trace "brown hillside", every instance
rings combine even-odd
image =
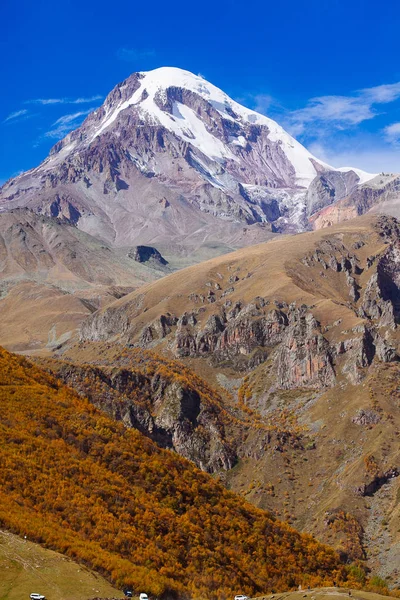
[[[53,348],[73,336],[85,317],[146,282],[151,281],[169,272],[169,268],[151,261],[142,264],[134,259],[134,250],[127,248],[116,249],[64,222],[36,214],[26,209],[17,209],[10,212],[0,212],[0,311],[7,317],[0,323],[0,340],[7,348],[17,351],[39,351]]]
[[[327,585],[345,575],[335,553],[309,536],[299,534],[287,525],[274,520],[269,514],[250,505],[176,454],[158,448],[138,432],[124,428],[26,360],[0,350],[0,461],[0,526],[63,553],[96,569],[118,585],[132,585],[136,591],[145,589],[153,595],[173,594],[196,597],[226,598],[240,589],[252,594],[304,584]]]
[[[238,463],[222,475],[227,485],[258,505],[274,511],[305,531],[311,530],[352,558],[366,559],[371,568],[395,585],[400,585],[398,516],[399,506],[399,364],[400,275],[399,224],[393,218],[362,218],[324,230],[277,239],[181,271],[148,285],[92,315],[82,327],[82,341],[67,349],[63,358],[100,365],[134,365],[136,359],[124,347],[146,348],[183,362],[219,393],[226,414],[248,419],[255,427],[236,427],[223,415],[224,427],[233,441]],[[283,422],[287,428],[271,436],[267,429]]]
[[[364,269],[357,279],[358,285],[365,285],[372,272],[366,268],[367,258],[384,252],[388,242],[383,232],[386,223],[398,223],[385,217],[380,218],[362,217],[325,230],[291,236],[282,236],[267,243],[256,245],[225,255],[177,272],[159,281],[148,284],[115,302],[111,306],[96,313],[83,329],[83,339],[95,341],[114,338],[131,343],[139,340],[143,328],[162,315],[180,315],[194,310],[198,321],[203,324],[225,304],[238,302],[249,303],[259,296],[275,304],[280,302],[312,305],[315,316],[325,325],[341,319],[341,329],[354,327],[362,322],[351,304],[351,290],[346,278],[346,269],[326,268],[323,258],[340,260],[351,253]],[[308,265],[304,261],[315,252],[317,258]],[[119,328],[116,319],[121,319]]]

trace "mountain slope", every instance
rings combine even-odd
[[[400,508],[398,432],[400,425],[399,401],[400,353],[400,224],[389,217],[363,217],[337,226],[295,236],[287,236],[191,267],[145,286],[90,316],[82,326],[80,341],[65,351],[63,357],[78,363],[95,363],[100,367],[126,367],[135,360],[131,353],[144,348],[180,360],[217,391],[225,411],[220,414],[229,439],[235,440],[236,466],[222,475],[226,484],[261,506],[270,509],[305,530],[313,530],[327,542],[334,544],[347,556],[367,560],[370,566],[399,584],[398,558],[400,538],[396,524]]]
[[[327,171],[337,176],[337,199],[343,196],[342,177],[350,173],[351,185],[344,188],[353,191],[373,176],[354,169],[335,170],[317,159],[272,120],[240,105],[220,90],[200,77],[179,69],[166,67],[147,72],[135,73],[114,88],[101,107],[89,115],[81,127],[56,144],[47,159],[38,167],[6,183],[1,190],[0,205],[3,209],[26,206],[48,215],[65,217],[82,229],[119,246],[129,244],[151,244],[174,254],[193,254],[202,248],[213,249],[215,255],[229,248],[244,246],[267,239],[271,231],[300,231],[308,228],[306,190],[314,179]],[[314,193],[324,196],[325,188],[316,186]]]
[[[147,257],[142,249],[140,258],[137,248],[122,248],[117,250],[70,225],[57,219],[36,214],[28,209],[17,209],[9,212],[0,213],[0,310],[7,317],[0,322],[0,337],[10,349],[18,350],[51,348],[72,336],[83,319],[94,311],[145,283],[160,277],[171,270],[153,257],[144,262],[137,262]]]
[[[161,450],[136,431],[125,429],[26,360],[0,349],[0,401],[1,407],[0,442],[0,520],[1,526],[58,550],[97,569],[118,585],[132,585],[136,591],[145,589],[152,594],[218,598],[231,595],[240,588],[252,593],[306,584],[327,584],[346,575],[334,552],[318,543],[310,536],[301,535],[228,491],[220,484],[174,453]]]
[[[55,285],[63,289],[73,291],[98,286],[116,286],[137,287],[145,282],[153,280],[169,271],[160,265],[155,269],[135,261],[131,256],[134,249],[126,248],[118,250],[64,222],[37,214],[27,209],[18,209],[10,212],[0,213],[0,275],[3,285],[17,281],[28,280]]]

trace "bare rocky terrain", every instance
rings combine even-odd
[[[218,473],[225,484],[259,506],[274,511],[279,517],[337,547],[346,559],[367,561],[373,572],[386,577],[391,585],[399,584],[397,548],[400,541],[397,524],[399,505],[399,355],[399,223],[391,217],[363,217],[334,227],[290,237],[284,237],[194,266],[144,286],[90,315],[81,325],[80,339],[60,347],[57,360],[40,363],[125,424],[136,428],[166,447],[173,448],[206,470]],[[149,405],[137,404],[136,389],[148,390]],[[176,365],[154,368],[163,359]]]
[[[37,214],[27,209],[16,209],[9,212],[0,213],[0,309],[5,317],[0,324],[0,336],[9,349],[34,351],[38,349],[53,348],[73,335],[84,318],[99,308],[130,292],[144,283],[151,281],[168,273],[170,269],[161,255],[151,248],[141,246],[116,249],[81,231],[71,224]]]

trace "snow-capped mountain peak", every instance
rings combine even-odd
[[[136,106],[148,121],[152,120],[184,139],[189,138],[192,144],[212,159],[236,159],[230,148],[231,144],[242,146],[247,142],[243,136],[236,137],[226,144],[208,132],[204,124],[192,109],[178,102],[175,103],[173,113],[169,115],[158,106],[155,98],[167,100],[166,89],[171,88],[178,88],[190,91],[204,99],[208,103],[226,120],[240,123],[244,125],[258,125],[269,128],[269,140],[280,144],[283,151],[295,169],[297,186],[306,187],[318,173],[313,163],[318,163],[325,168],[332,168],[314,156],[272,119],[245,107],[232,99],[224,92],[203,78],[188,71],[173,67],[163,67],[147,72],[140,72],[140,85],[129,98],[110,109],[94,134],[92,140],[113,124],[121,112],[132,106]]]
[[[42,213],[65,218],[92,234],[101,236],[118,245],[173,242],[179,245],[218,244],[224,239],[228,246],[261,241],[268,231],[301,231],[309,226],[309,220],[316,211],[348,196],[362,183],[374,176],[352,169],[334,169],[314,156],[273,120],[239,104],[224,92],[198,75],[174,67],[163,67],[151,71],[134,73],[110,92],[102,106],[91,113],[77,130],[73,131],[53,147],[48,158],[38,167],[7,183],[0,192],[0,209],[28,206]],[[242,225],[254,226],[252,238]]]
[[[198,75],[175,67],[161,67],[151,71],[134,73],[110,93],[102,107],[89,116],[79,131],[79,137],[75,131],[56,146],[57,152],[63,150],[62,158],[83,145],[76,142],[78,138],[87,146],[106,133],[118,130],[118,121],[132,113],[131,126],[136,128],[148,126],[161,127],[196,150],[200,162],[205,158],[225,166],[229,162],[240,163],[249,156],[249,143],[254,151],[251,163],[258,162],[259,155],[263,153],[263,148],[254,149],[253,141],[256,137],[259,145],[262,137],[270,149],[262,159],[259,168],[266,173],[266,186],[273,187],[307,188],[318,173],[324,170],[336,170],[313,155],[275,121],[238,103],[221,90]],[[375,176],[359,171],[360,182],[366,181]],[[251,176],[241,182],[245,184],[259,184]],[[234,165],[226,171],[236,170]]]

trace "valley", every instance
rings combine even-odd
[[[197,265],[143,287],[93,314],[82,326],[80,340],[60,351],[59,359],[40,359],[40,364],[117,419],[195,462],[201,468],[218,474],[226,486],[253,502],[338,549],[347,560],[362,560],[398,585],[398,491],[399,381],[398,292],[385,297],[385,288],[398,289],[398,258],[386,264],[386,256],[397,256],[398,226],[394,219],[365,217],[330,229],[279,239]],[[380,504],[380,518],[374,517],[374,495],[390,493],[390,501]],[[376,554],[376,539],[385,538],[384,550]],[[138,388],[147,395],[146,404],[137,400]]]
[[[34,586],[44,590],[49,600],[120,597],[126,586],[161,600],[225,600],[242,591],[265,600],[325,600],[334,596],[371,600],[400,590],[400,334],[400,175],[391,172],[371,173],[352,167],[334,167],[315,156],[272,119],[239,103],[201,76],[177,68],[163,67],[134,73],[113,88],[99,108],[86,111],[83,123],[56,143],[43,163],[6,181],[0,188],[0,565],[8,574],[0,584],[0,600],[12,600]]]

